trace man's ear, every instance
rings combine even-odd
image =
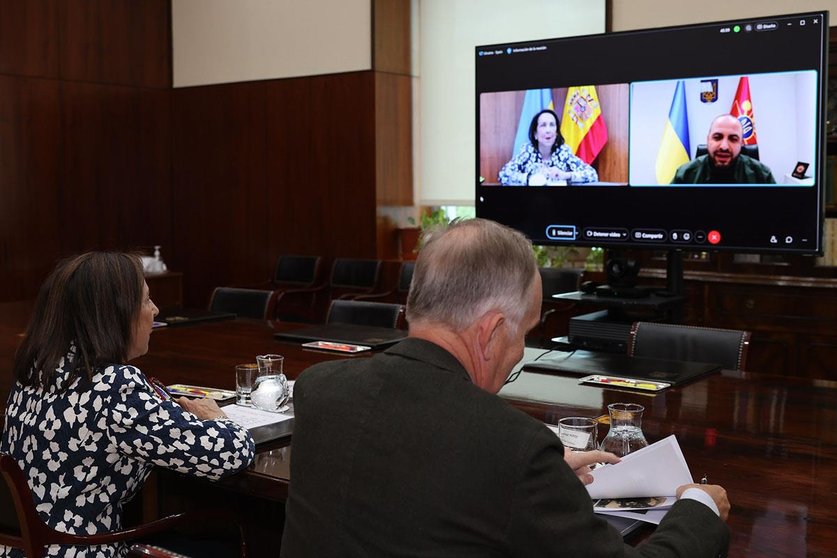
[[[482,357],[486,361],[494,359],[494,352],[498,345],[497,341],[502,334],[502,327],[506,320],[505,315],[501,312],[493,310],[483,315],[478,322],[478,341]]]

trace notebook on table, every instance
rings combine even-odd
[[[572,354],[568,357],[562,356],[555,358],[546,357],[524,364],[524,369],[530,371],[556,373],[584,376],[596,374],[671,383],[672,387],[681,385],[719,371],[721,367],[719,364],[634,357],[625,354],[603,353],[586,353]]]
[[[333,323],[274,333],[274,337],[280,340],[293,342],[328,341],[338,343],[344,343],[368,346],[375,350],[387,347],[396,343],[407,336],[407,332],[399,329],[361,325],[337,323]]]
[[[156,316],[154,321],[169,326],[175,326],[188,325],[210,321],[234,319],[238,316],[235,313],[193,308],[180,308],[176,309],[164,309]]]

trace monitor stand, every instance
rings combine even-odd
[[[567,293],[555,297],[580,302],[607,306],[604,310],[576,316],[570,319],[568,340],[573,347],[597,351],[618,352],[626,352],[632,324],[637,321],[651,321],[677,323],[682,321],[684,298],[682,252],[672,250],[667,253],[666,290],[643,286],[625,287],[608,285],[597,287],[595,294]]]

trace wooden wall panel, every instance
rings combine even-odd
[[[51,267],[60,251],[60,241],[58,230],[61,214],[56,192],[61,188],[60,147],[60,85],[57,81],[14,77],[0,75],[0,300],[15,300],[33,298],[41,281]]]
[[[48,77],[58,77],[59,71],[58,43],[59,37],[59,0],[0,0],[0,74],[9,74]]]
[[[184,305],[204,306],[214,286],[253,283],[268,278],[280,253],[320,254],[326,257],[381,257],[382,226],[376,219],[377,198],[405,202],[405,189],[411,190],[409,107],[410,84],[407,76],[383,76],[371,71],[171,90],[170,0],[35,0],[24,2],[0,0],[0,215],[0,301],[32,298],[56,259],[85,250],[163,246],[163,255],[170,269],[184,274]],[[393,4],[390,16],[402,18],[405,6]],[[403,51],[398,57],[393,70],[404,68]]]
[[[61,189],[56,193],[60,203],[61,218],[59,228],[63,253],[74,253],[94,249],[129,249],[136,246],[171,245],[170,169],[171,157],[169,130],[169,95],[167,91],[74,82],[63,82],[63,156]]]
[[[172,82],[171,57],[171,13],[170,0],[64,0],[60,2],[62,27],[60,55],[63,79],[153,87],[170,87]]]
[[[412,124],[411,117],[412,95],[412,82],[409,76],[398,75],[375,72],[375,118],[376,166],[377,199],[379,205],[404,206],[413,206]]]
[[[266,266],[275,264],[275,258],[267,252],[267,230],[280,215],[270,211],[266,201],[264,168],[265,164],[264,83],[258,82],[178,89],[173,91],[172,104],[173,165],[172,169],[174,245],[167,260],[170,268],[184,273],[184,303],[190,306],[206,306],[212,289],[217,286],[251,283],[269,278]]]
[[[275,257],[283,253],[315,254],[330,257],[374,257],[376,253],[375,226],[374,75],[371,71],[269,82],[266,107],[266,139],[270,155],[267,160],[268,203],[275,218],[268,242]]]
[[[373,70],[380,72],[395,73],[405,75],[410,75],[411,55],[411,2],[404,0],[373,0]]]

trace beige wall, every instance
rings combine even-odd
[[[371,69],[371,0],[172,0],[173,83],[176,87],[327,74]]]
[[[812,11],[830,10],[831,26],[837,24],[837,0],[749,0],[737,0],[733,2],[696,2],[692,0],[611,0],[611,19],[612,31],[618,31],[735,19],[741,17],[765,16]]]
[[[598,33],[605,29],[605,0],[419,0],[419,101],[415,105],[414,119],[419,146],[414,182],[418,202],[426,205],[451,204],[472,205],[475,185],[475,122],[474,47],[479,45]]]

